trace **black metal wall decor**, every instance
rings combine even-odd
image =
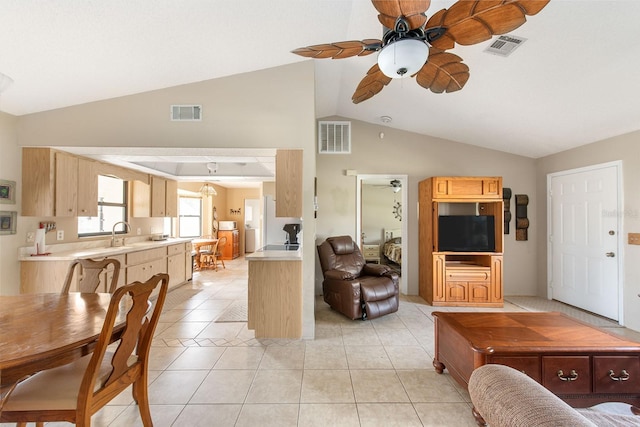
[[[528,235],[529,221],[527,217],[527,208],[529,201],[529,197],[526,195],[515,195],[516,211],[516,241],[524,241],[528,240]]]
[[[511,188],[503,188],[503,192],[504,226],[504,234],[510,234],[510,223],[512,216],[510,209],[510,201],[512,194]]]

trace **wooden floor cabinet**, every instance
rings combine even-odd
[[[419,183],[419,294],[430,304],[436,306],[476,306],[499,307],[503,306],[503,218],[502,177],[432,177]],[[486,216],[493,217],[487,232],[490,236],[484,236],[494,243],[489,249],[479,249],[461,247],[444,249],[448,237],[445,233],[463,233],[460,239],[465,240],[464,232],[460,229],[451,230],[440,227],[440,216],[462,216],[471,217]]]
[[[227,240],[225,245],[221,251],[222,255],[221,260],[231,260],[239,257],[239,230],[218,230],[218,239],[219,239],[225,236]]]

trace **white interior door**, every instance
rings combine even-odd
[[[620,318],[620,303],[621,287],[619,271],[621,218],[618,214],[621,210],[619,184],[620,164],[609,164],[553,174],[548,176],[550,221],[549,225],[550,271],[550,296],[554,299],[615,320]]]

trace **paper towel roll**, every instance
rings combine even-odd
[[[44,228],[36,229],[34,242],[35,246],[36,254],[41,254],[45,253],[46,250],[45,245],[45,234],[46,230]]]

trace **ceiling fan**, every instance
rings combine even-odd
[[[389,184],[374,184],[373,186],[377,187],[390,188],[394,193],[398,193],[402,188],[402,184],[400,180],[396,179],[394,179],[389,181]]]
[[[455,47],[455,43],[462,45],[473,45],[489,39],[494,35],[507,33],[519,27],[526,22],[526,15],[536,15],[550,0],[459,0],[448,9],[442,9],[427,20],[426,13],[432,0],[372,0],[373,5],[379,13],[378,18],[383,27],[383,38],[358,41],[347,41],[309,46],[296,49],[291,52],[301,56],[320,59],[326,58],[339,59],[357,56],[365,56],[375,52],[379,52],[377,61],[360,83],[352,97],[352,101],[357,104],[376,95],[394,78],[415,76],[418,84],[434,93],[453,92],[463,88],[469,77],[469,69],[459,56],[445,51]]]

